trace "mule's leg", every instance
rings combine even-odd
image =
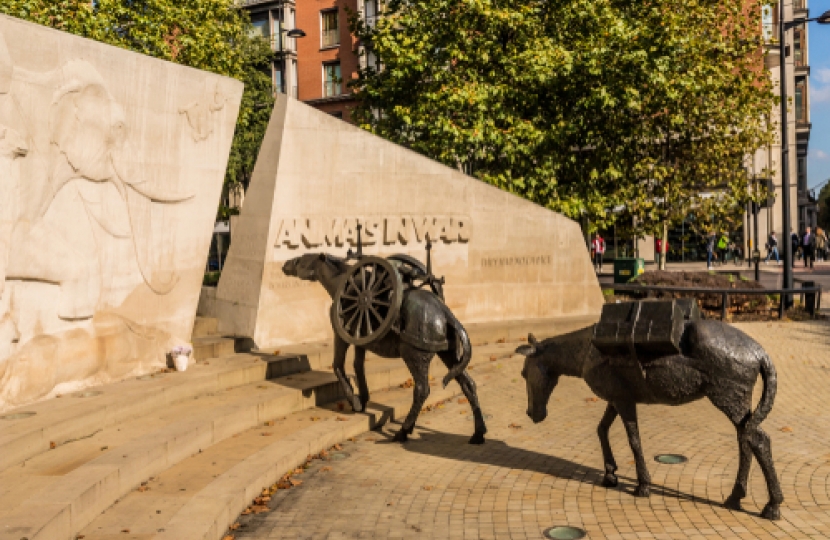
[[[413,404],[401,428],[392,439],[398,442],[405,442],[413,430],[418,416],[430,392],[428,376],[429,366],[434,353],[417,349],[407,344],[401,344],[401,355],[411,374],[414,382],[413,397]]]
[[[352,385],[345,372],[345,366],[346,354],[350,345],[335,334],[334,341],[334,348],[333,371],[339,381],[348,401],[351,403],[352,407],[355,412],[362,412],[363,408],[359,399],[355,396]]]
[[[360,406],[361,410],[365,410],[366,405],[369,401],[369,391],[366,379],[365,370],[365,365],[364,367],[366,350],[365,348],[355,346],[355,353],[354,366],[355,376],[358,387]]]
[[[776,520],[780,519],[780,505],[784,499],[780,484],[773,465],[770,437],[758,426],[753,433],[747,433],[747,438],[753,453],[758,461],[764,475],[767,486],[770,499],[761,513],[761,517],[772,520]]]
[[[634,455],[638,480],[638,486],[634,494],[639,497],[648,497],[650,494],[650,475],[648,471],[643,453],[638,429],[636,409],[636,404],[629,402],[622,402],[620,403],[615,403],[614,406],[622,419],[628,436],[630,446]]]
[[[455,379],[460,386],[465,396],[469,402],[474,416],[474,423],[475,431],[469,442],[471,444],[483,444],[485,441],[484,436],[487,432],[486,426],[477,395],[477,389],[474,381],[467,371],[465,371]],[[453,350],[438,352],[439,356],[448,369],[455,365],[458,361]]]
[[[613,456],[608,436],[610,428],[618,415],[617,411],[612,404],[609,403],[603,416],[598,426],[597,432],[601,443],[605,471],[605,475],[602,482],[602,486],[607,487],[616,487],[618,484],[618,479],[615,473],[617,469],[617,465]]]
[[[752,451],[743,426],[751,413],[751,393],[747,393],[742,399],[734,399],[732,392],[724,395],[710,395],[710,401],[730,419],[736,429],[739,448],[739,464],[737,476],[732,492],[724,503],[725,507],[734,510],[741,510],[741,500],[747,495],[747,483],[752,461]]]

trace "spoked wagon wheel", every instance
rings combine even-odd
[[[348,343],[358,346],[363,346],[383,338],[397,319],[402,299],[402,285],[400,276],[394,265],[383,258],[365,256],[346,273],[343,282],[335,293],[332,309],[332,320],[334,328],[338,335]]]
[[[402,269],[402,273],[408,273],[417,279],[422,279],[427,277],[427,267],[417,259],[411,256],[404,254],[396,254],[386,258],[397,264]],[[440,282],[436,281],[430,284],[432,291],[444,301],[443,288]]]

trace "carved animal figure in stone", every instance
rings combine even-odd
[[[384,337],[363,347],[355,347],[354,369],[360,396],[356,396],[344,370],[346,354],[350,345],[335,333],[333,370],[355,412],[363,411],[370,398],[364,368],[366,349],[384,358],[402,358],[410,372],[414,383],[413,404],[400,430],[396,433],[394,440],[404,442],[413,431],[418,415],[430,392],[429,379],[429,366],[436,353],[449,370],[443,381],[444,387],[453,379],[458,383],[469,402],[474,416],[475,432],[469,442],[473,444],[482,444],[487,431],[477,395],[475,382],[466,370],[472,355],[471,345],[465,329],[443,302],[432,292],[419,289],[411,289],[404,293],[400,313],[401,334],[422,336],[432,338],[415,343],[411,339],[403,340],[397,332],[389,331]],[[305,280],[319,282],[333,299],[350,266],[342,259],[324,254],[307,254],[288,261],[283,266],[283,273]],[[443,349],[433,345],[438,341],[445,343]]]
[[[642,497],[649,496],[651,482],[638,432],[637,404],[683,405],[705,397],[729,418],[735,427],[740,455],[738,473],[732,492],[725,502],[727,508],[738,510],[747,492],[747,482],[753,454],[759,463],[767,484],[769,500],[761,514],[765,519],[779,519],[783,496],[772,458],[770,438],[759,426],[772,409],[777,387],[776,371],[769,357],[759,344],[741,331],[721,321],[699,320],[686,324],[680,343],[681,354],[659,357],[642,364],[632,359],[610,357],[600,352],[592,343],[593,327],[537,342],[531,334],[526,344],[515,350],[526,357],[522,375],[526,381],[528,400],[527,414],[535,424],[546,419],[548,401],[561,376],[581,377],[596,395],[608,403],[598,428],[605,469],[603,487],[618,486],[617,467],[608,438],[609,429],[619,414],[622,419],[635,460],[638,482],[635,494]],[[764,384],[762,396],[755,410],[751,409],[752,392],[759,374]]]

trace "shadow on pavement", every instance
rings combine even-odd
[[[481,446],[468,444],[468,436],[442,432],[416,425],[417,439],[412,439],[401,445],[403,450],[442,458],[520,470],[528,470],[568,480],[575,480],[588,484],[600,486],[605,471],[583,465],[548,454],[544,454],[512,446],[501,440],[489,439]],[[714,506],[723,507],[722,503],[685,493],[663,486],[651,484],[652,495],[674,498]],[[620,482],[618,488],[603,488],[620,490],[632,496],[637,485],[636,479],[618,475]],[[392,441],[392,434],[377,431],[387,439],[376,442],[376,444],[401,444]],[[756,516],[759,512],[744,512]]]

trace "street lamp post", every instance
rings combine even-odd
[[[782,238],[784,253],[783,288],[790,290],[793,286],[793,274],[792,270],[794,265],[791,234],[790,197],[789,168],[789,147],[787,109],[786,47],[786,31],[795,27],[815,20],[820,24],[830,24],[830,9],[818,17],[810,19],[799,19],[784,23],[785,13],[783,0],[779,0],[779,40],[780,74],[781,126],[781,156],[783,221],[782,226]],[[792,305],[791,295],[784,295],[781,299],[787,308]]]

